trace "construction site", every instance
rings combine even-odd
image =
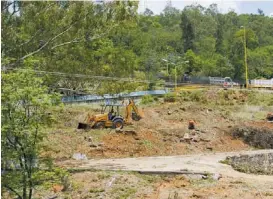
[[[253,91],[230,90],[214,89],[183,91],[160,97],[151,97],[148,103],[145,96],[140,100],[124,100],[118,105],[114,104],[105,106],[97,103],[89,104],[74,104],[66,105],[62,110],[56,110],[58,114],[57,122],[49,132],[45,142],[46,150],[41,154],[45,157],[53,157],[54,162],[59,166],[67,169],[71,172],[70,187],[64,187],[64,185],[52,185],[52,189],[58,196],[76,198],[235,198],[241,197],[248,198],[273,198],[272,183],[272,150],[273,146],[272,99],[272,94]],[[118,107],[120,112],[115,112]]]
[[[212,199],[273,199],[273,11],[272,1],[193,1],[149,0],[33,1],[10,0],[1,2],[1,198],[10,199]]]

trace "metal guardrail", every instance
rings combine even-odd
[[[115,99],[134,98],[143,97],[141,96],[148,95],[163,95],[168,93],[170,91],[168,90],[152,90],[150,91],[139,91],[133,92],[126,94],[127,93],[122,93],[110,95],[111,94],[106,94],[102,96],[97,95],[93,95],[75,96],[66,96],[62,97],[62,101],[63,103],[84,102],[94,102],[106,100]]]
[[[273,88],[273,78],[268,80],[266,79],[267,80],[259,79],[261,80],[257,79],[251,80],[250,83],[251,87],[258,87],[269,88]]]

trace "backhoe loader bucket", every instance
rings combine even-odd
[[[92,127],[88,124],[84,123],[79,123],[78,126],[77,130],[78,129],[89,129]]]

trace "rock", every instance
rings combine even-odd
[[[138,137],[134,137],[135,140],[140,140],[140,138]]]
[[[173,113],[170,111],[168,111],[167,114],[170,115]]]
[[[123,130],[119,128],[116,128],[115,131],[116,133],[120,133],[124,131]]]
[[[99,143],[98,146],[102,146],[100,147],[104,146],[104,143]]]
[[[189,137],[191,136],[187,133],[186,132],[181,140],[180,138],[180,142],[184,142],[185,141],[189,143],[190,143],[190,142],[192,138],[193,137]]]
[[[223,175],[216,173],[215,174],[214,173],[212,177],[214,180],[218,180],[223,177],[221,176]]]
[[[92,137],[88,137],[87,140],[89,142],[93,142],[93,138]]]
[[[209,146],[208,146],[205,148],[212,151],[213,149],[213,147]]]
[[[189,133],[185,133],[183,137],[184,140],[188,140],[191,139]]]
[[[200,140],[206,142],[210,142],[212,140],[209,138],[200,138]]]
[[[195,142],[199,142],[200,140],[199,136],[195,135],[196,136],[193,136],[192,140]]]
[[[208,176],[206,175],[202,175],[202,179],[208,179]]]
[[[187,108],[183,107],[178,108],[183,111],[186,111],[186,109]]]
[[[74,153],[72,157],[73,159],[78,160],[88,160],[85,154],[79,153]]]
[[[213,109],[209,109],[207,110],[211,112],[212,110]]]
[[[126,135],[131,135],[129,134],[133,135],[137,135],[136,131],[134,130],[125,130],[124,133],[125,131]]]
[[[200,130],[201,133],[208,133],[204,130]]]
[[[93,144],[88,145],[91,147],[95,147],[94,148],[98,147],[98,145],[91,143]]]

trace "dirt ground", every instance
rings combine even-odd
[[[71,198],[94,198],[98,199],[102,198],[109,199],[123,199],[127,198],[136,199],[186,199],[194,198],[205,199],[225,199],[223,198],[236,199],[240,198],[249,199],[254,199],[258,198],[265,199],[269,199],[273,197],[273,186],[272,184],[249,181],[244,181],[231,178],[221,178],[218,180],[211,178],[203,179],[199,176],[187,176],[179,175],[175,176],[171,175],[145,175],[129,172],[112,172],[100,171],[94,172],[86,171],[72,174],[70,187],[66,191],[53,192],[53,190],[47,190],[49,191],[36,196],[40,198],[47,196],[70,199]]]
[[[176,103],[165,103],[144,107],[144,118],[130,126],[126,126],[123,131],[118,133],[112,129],[84,131],[76,129],[78,121],[81,121],[84,117],[84,111],[71,111],[70,115],[63,119],[64,122],[59,124],[57,128],[52,129],[45,141],[45,151],[43,155],[50,155],[56,160],[62,160],[71,158],[74,153],[83,153],[89,158],[109,158],[151,156],[191,154],[205,152],[225,152],[249,149],[250,147],[239,140],[233,139],[230,132],[233,126],[240,124],[246,125],[246,122],[234,119],[229,114],[230,110],[222,107],[218,108],[209,108],[189,102],[184,104]],[[188,130],[188,120],[196,120],[196,130]],[[247,125],[260,125],[261,122],[248,122]],[[188,135],[191,139],[190,141],[184,140]],[[272,124],[262,123],[268,126]]]
[[[83,121],[87,112],[100,113],[98,108],[91,109],[87,106],[66,107],[60,114],[58,121],[52,128],[47,131],[48,135],[44,142],[44,148],[42,156],[51,156],[55,162],[72,159],[74,153],[83,153],[89,159],[152,156],[176,155],[238,151],[252,149],[240,139],[234,139],[231,133],[234,126],[238,125],[254,126],[258,128],[268,128],[273,129],[273,124],[263,120],[267,112],[267,108],[239,106],[219,106],[215,107],[193,102],[175,103],[163,103],[159,102],[156,104],[143,106],[144,118],[130,126],[126,126],[121,133],[111,129],[85,131],[76,129],[77,123]],[[175,176],[142,175],[128,172],[86,171],[71,174],[71,185],[68,190],[55,193],[50,190],[42,194],[56,196],[63,198],[144,198],[152,198],[157,199],[162,198],[197,198],[206,199],[211,198],[216,199],[229,198],[233,199],[242,198],[250,199],[259,198],[273,198],[273,185],[230,178],[222,178],[218,180],[197,178],[189,178],[181,175]],[[188,120],[196,120],[196,130],[188,130]],[[40,194],[39,198],[44,197]],[[190,140],[184,139],[190,137]]]
[[[247,99],[242,95],[230,95],[223,101],[219,101],[217,106],[213,106],[208,103],[200,103],[189,100],[185,102],[166,103],[161,100],[154,104],[142,106],[144,114],[144,118],[124,128],[120,133],[112,129],[94,130],[85,131],[76,129],[78,122],[82,122],[88,113],[95,114],[100,112],[100,107],[95,105],[78,105],[66,106],[61,110],[57,110],[56,122],[50,129],[46,129],[47,136],[43,143],[42,157],[51,156],[54,162],[59,164],[65,160],[72,160],[75,153],[84,154],[89,159],[153,156],[184,155],[191,154],[240,151],[253,148],[239,139],[233,139],[232,134],[234,126],[240,126],[273,129],[273,124],[265,121],[266,114],[273,109],[273,107],[263,106],[250,106],[244,103]],[[256,180],[236,178],[227,175],[217,179],[209,175],[205,178],[201,175],[146,175],[133,172],[111,171],[70,171],[69,180],[62,184],[50,185],[51,187],[36,186],[34,193],[35,198],[51,198],[82,199],[86,198],[107,199],[151,199],[222,199],[226,198],[233,199],[254,199],[258,198],[265,199],[273,198],[273,187],[272,183]],[[188,130],[188,121],[193,119],[196,123],[196,130]],[[214,96],[215,92],[208,92],[209,99],[217,101],[217,96]],[[233,103],[226,103],[229,99]]]

